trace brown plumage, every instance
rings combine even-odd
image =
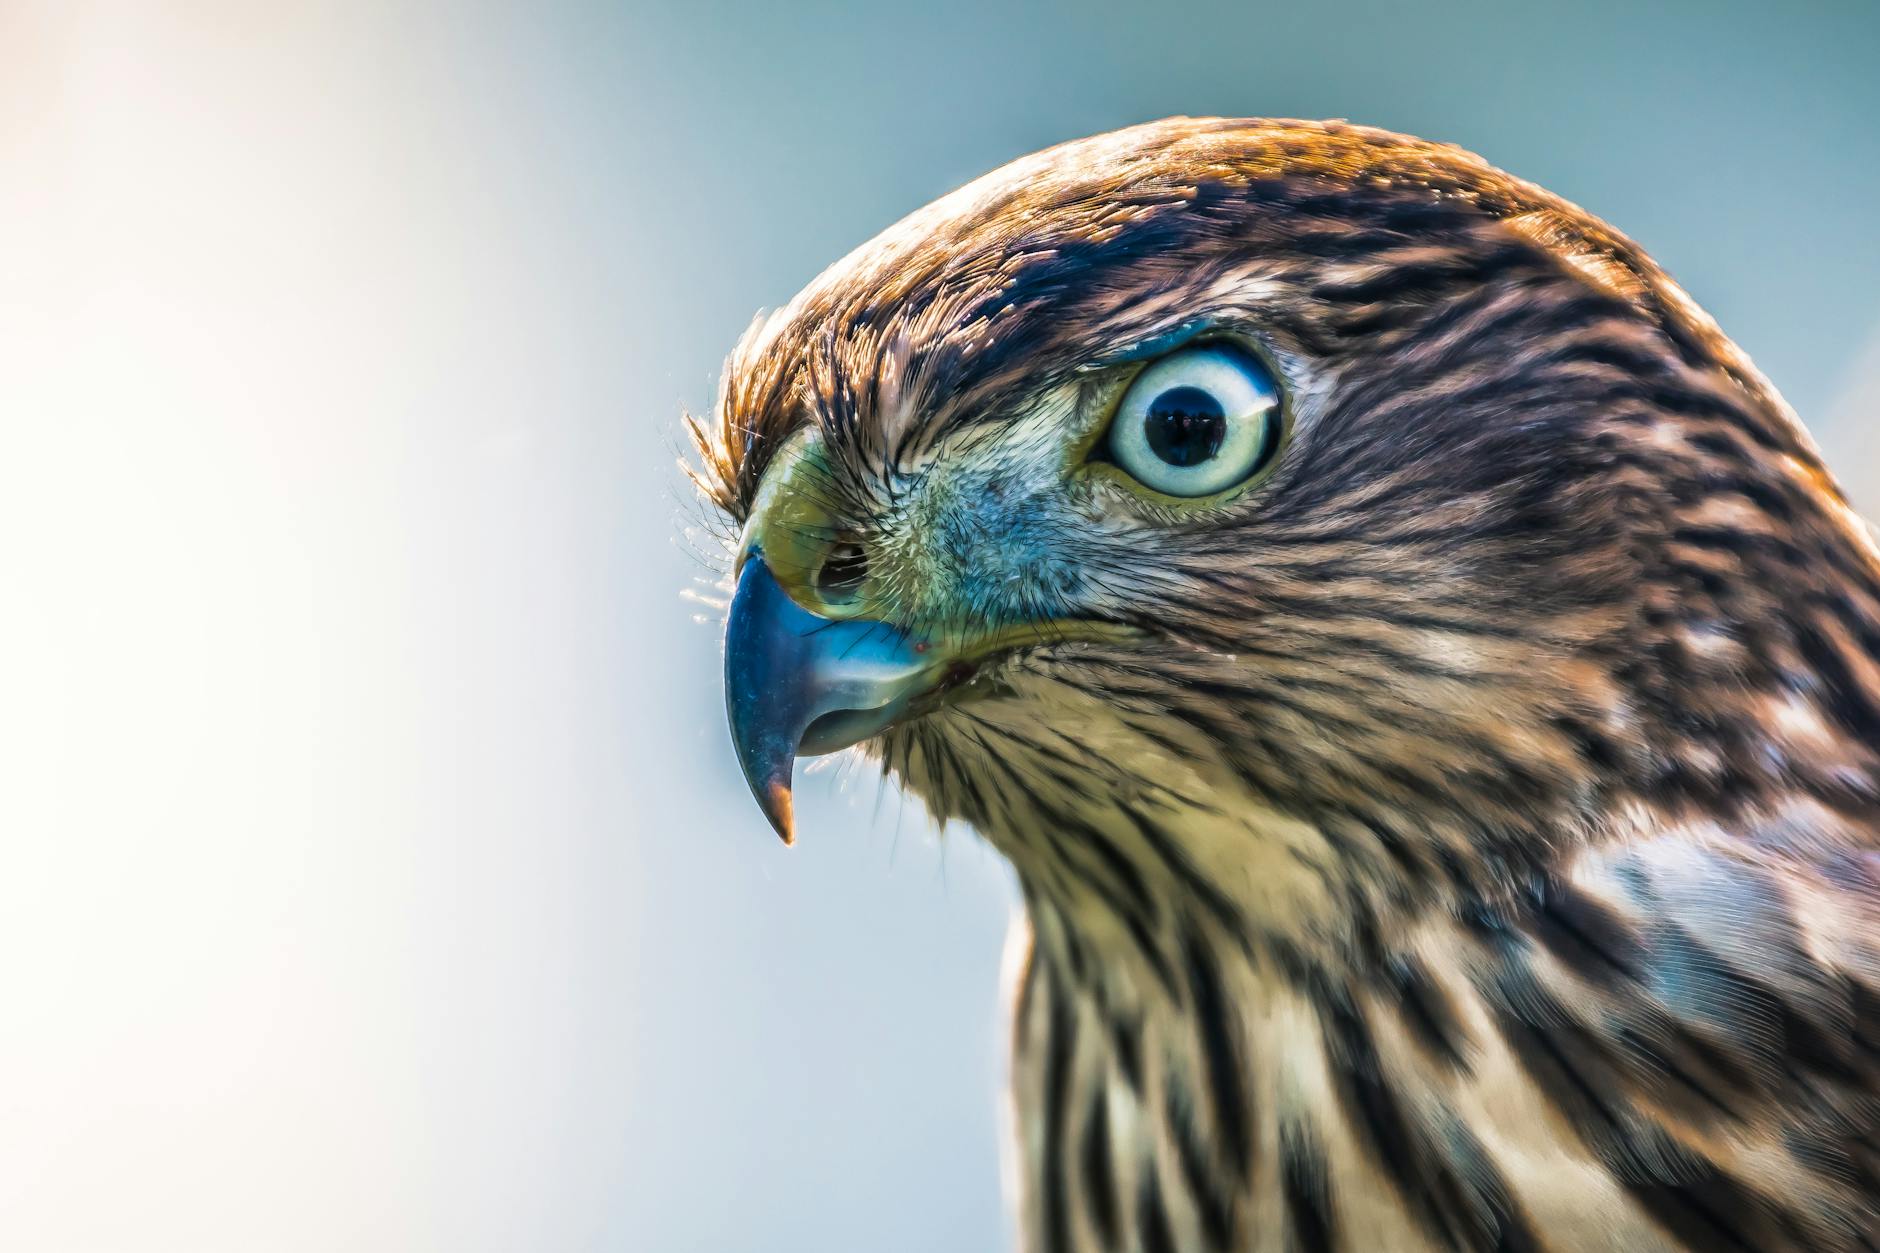
[[[835,266],[745,340],[728,364],[717,418],[697,426],[703,487],[804,609],[885,629],[954,659],[865,746],[939,817],[969,822],[1014,862],[1026,893],[1033,947],[1014,1013],[1024,1235],[1032,1249],[1880,1249],[1880,560],[1803,430],[1745,357],[1636,246],[1582,211],[1453,148],[1341,124],[1177,119],[1066,145],[1014,163],[923,210]],[[1235,489],[1192,502],[1145,490],[1094,454],[1136,372],[1193,344],[1230,344],[1269,369],[1285,400],[1275,455]]]

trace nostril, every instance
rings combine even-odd
[[[821,596],[830,601],[851,601],[858,596],[868,573],[868,560],[866,551],[860,543],[845,539],[832,546],[815,576],[816,589]]]

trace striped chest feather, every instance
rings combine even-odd
[[[1504,1042],[1487,1007],[1435,935],[1423,954],[1399,957],[1388,992],[1348,994],[1261,955],[1196,947],[1183,955],[1180,990],[1165,1000],[1159,985],[1143,1003],[1125,1004],[1075,975],[1049,936],[1057,922],[1041,916],[1016,1011],[1014,1091],[1026,1248],[1048,1253],[1076,1250],[1231,1250],[1672,1249],[1640,1204],[1631,1201]]]
[[[1875,1248],[1876,1012],[1872,932],[1858,930],[1858,904],[1828,900],[1811,926],[1774,918],[1775,886],[1750,884],[1706,921],[1662,874],[1692,856],[1684,847],[1644,845],[1586,868],[1512,909],[1420,925],[1357,979],[1283,946],[1250,945],[1197,920],[1179,948],[1174,986],[1132,975],[1130,962],[1081,952],[1064,917],[1037,901],[1015,1011],[1014,1092],[1025,1247],[1045,1253],[1075,1250],[1846,1250]]]
[[[1593,843],[1523,889],[1427,902],[1351,876],[1326,834],[1263,809],[1198,762],[1129,742],[1124,715],[1087,711],[1059,723],[1139,764],[1110,792],[1052,788],[1046,733],[987,704],[972,715],[1005,748],[1000,765],[1033,785],[984,829],[1019,866],[1029,906],[1026,960],[1015,995],[1013,1092],[1024,1247],[1042,1253],[1082,1250],[1853,1250],[1875,1247],[1880,1046],[1880,938],[1871,926],[1876,869],[1857,832],[1811,810],[1740,833],[1686,829]],[[1810,859],[1783,854],[1795,831],[1808,832]]]

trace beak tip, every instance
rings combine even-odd
[[[788,783],[776,782],[767,787],[763,808],[766,816],[786,847],[794,844],[793,795]]]

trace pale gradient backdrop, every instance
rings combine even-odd
[[[997,976],[1014,887],[968,833],[936,840],[915,807],[827,771],[802,786],[800,848],[780,849],[744,793],[722,727],[716,625],[680,592],[710,577],[675,463],[680,408],[708,405],[718,361],[754,313],[902,214],[1001,161],[1051,142],[1175,112],[1347,117],[1461,143],[1586,205],[1645,243],[1752,353],[1807,418],[1864,504],[1880,502],[1880,248],[1873,233],[1880,193],[1880,8],[1870,5],[1385,3],[1160,5],[834,4],[0,3],[0,1225],[5,1250],[479,1250],[952,1251],[1009,1248],[998,1166],[1003,1034]]]

